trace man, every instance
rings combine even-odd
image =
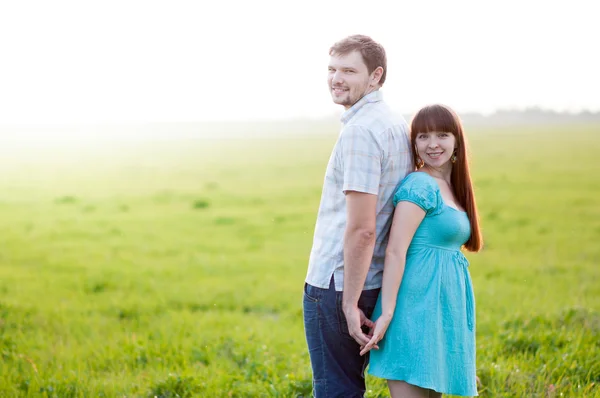
[[[385,251],[393,212],[392,197],[399,183],[413,168],[407,122],[401,117],[395,117],[382,99],[381,88],[386,78],[386,55],[382,46],[365,35],[353,35],[331,46],[328,79],[328,83],[333,101],[346,109],[341,118],[343,126],[327,167],[304,291],[303,305],[305,330],[313,374],[313,392],[316,397],[363,397],[365,390],[364,371],[368,363],[368,356],[359,356],[360,348],[369,341],[364,328],[374,326],[370,319],[381,286]]]

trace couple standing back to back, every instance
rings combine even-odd
[[[335,397],[363,397],[366,389],[364,372],[369,364],[369,374],[387,379],[392,397],[439,397],[442,393],[466,396],[477,395],[475,369],[475,305],[468,264],[460,248],[476,252],[483,246],[467,159],[467,147],[460,120],[451,108],[441,105],[426,106],[415,115],[410,128],[402,117],[394,114],[384,102],[380,90],[386,79],[387,66],[385,48],[367,36],[353,35],[335,43],[329,52],[328,83],[333,101],[346,109],[341,117],[343,126],[327,166],[303,296],[304,325],[313,374],[313,393],[316,398]]]

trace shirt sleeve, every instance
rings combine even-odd
[[[434,214],[441,204],[441,199],[434,181],[422,172],[414,172],[410,174],[402,181],[393,198],[393,204],[395,208],[400,201],[407,201],[416,204],[428,214]]]
[[[379,191],[379,185],[381,177],[382,153],[381,146],[371,131],[365,127],[357,126],[348,126],[342,133],[340,137],[340,152],[341,162],[343,169],[343,192],[354,191],[378,195]]]

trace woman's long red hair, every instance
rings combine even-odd
[[[468,161],[467,144],[460,118],[452,109],[443,105],[435,104],[423,108],[416,114],[411,123],[411,138],[413,157],[417,170],[420,166],[418,160],[418,155],[416,149],[416,138],[419,133],[438,132],[453,133],[457,143],[456,154],[456,160],[452,167],[451,178],[452,187],[457,201],[466,211],[470,221],[471,233],[469,240],[464,245],[467,250],[475,252],[479,251],[484,245],[479,222],[479,218]]]

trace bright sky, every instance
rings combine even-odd
[[[398,111],[411,112],[430,102],[444,102],[460,112],[536,106],[563,111],[600,110],[600,58],[598,54],[600,30],[592,0],[560,2],[527,0],[477,1],[332,1],[322,0],[284,1],[178,1],[174,0],[30,1],[2,1],[0,11],[0,124],[24,124],[225,120],[328,116],[339,114],[343,108],[332,104],[326,85],[328,48],[337,40],[354,33],[368,34],[384,45],[388,54],[388,79],[383,89],[385,97]]]

